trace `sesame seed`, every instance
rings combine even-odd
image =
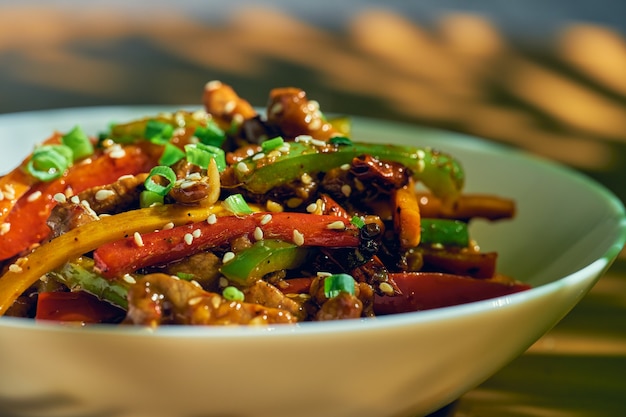
[[[76,195],[75,195],[70,198],[70,202],[77,205],[80,204],[80,200],[78,196]]]
[[[134,178],[134,176],[129,174],[125,174],[127,175],[123,175],[118,178],[118,181],[121,181],[130,179]]]
[[[379,288],[384,294],[388,295],[392,295],[394,294],[394,290],[392,286],[387,282],[383,282],[379,284]]]
[[[321,128],[322,124],[321,120],[319,119],[314,119],[308,124],[308,128],[311,130],[317,130]]]
[[[122,278],[125,282],[131,284],[135,284],[136,282],[135,278],[129,274],[125,274]]]
[[[306,207],[306,211],[310,213],[314,213],[317,209],[318,208],[318,204],[316,203],[311,203]]]
[[[173,222],[169,222],[165,224],[162,228],[162,230],[168,230],[174,228],[174,224]]]
[[[1,224],[0,227],[0,236],[4,235],[10,231],[11,225],[10,223],[6,222]]]
[[[202,110],[195,110],[191,115],[192,119],[196,120],[197,121],[203,121],[207,119],[208,115],[206,111]]]
[[[235,256],[234,252],[229,251],[224,254],[222,261],[224,264],[234,259],[235,257]]]
[[[327,229],[340,230],[344,230],[345,228],[345,223],[341,221],[336,221],[331,223],[330,222],[327,226]]]
[[[341,192],[345,195],[343,196],[349,197],[352,191],[352,189],[349,184],[344,184],[341,188]]]
[[[15,198],[15,190],[12,184],[7,184],[4,186],[3,195],[4,197],[10,200],[16,199]]]
[[[309,135],[299,135],[294,138],[295,143],[296,142],[299,142],[305,144],[306,144],[310,143],[313,138]]]
[[[309,185],[313,182],[313,178],[307,173],[305,173],[301,175],[301,179],[302,183]]]
[[[203,288],[201,284],[197,281],[192,279],[192,280],[189,281],[190,283],[199,288]]]
[[[313,139],[309,142],[313,145],[318,147],[322,147],[326,146],[327,143],[324,141],[316,139]]]
[[[95,199],[98,201],[102,201],[106,199],[115,195],[116,193],[112,190],[106,189],[102,189],[97,191],[95,195]]]
[[[28,196],[27,201],[29,202],[33,202],[40,198],[42,196],[42,192],[38,190]]]
[[[255,161],[257,161],[266,157],[265,153],[261,152],[259,152],[252,156],[252,160]]]
[[[194,237],[191,233],[186,233],[184,236],[184,240],[187,245],[191,245],[193,243]]]
[[[254,231],[254,237],[256,241],[262,240],[264,236],[263,231],[260,227],[256,227]]]
[[[304,244],[304,235],[296,229],[294,229],[293,232],[293,241],[296,245],[301,246]]]
[[[244,163],[246,162],[240,161],[236,166],[237,171],[241,172],[242,173],[246,173],[250,171],[250,170],[246,164]]]
[[[284,154],[288,154],[290,151],[290,145],[288,142],[284,142],[286,143],[275,149]]]
[[[9,271],[15,273],[20,273],[24,270],[19,265],[15,264],[11,264],[9,267]]]
[[[195,238],[199,238],[202,234],[202,231],[200,229],[196,229],[192,232],[192,236]]]
[[[197,181],[187,180],[183,180],[180,184],[180,188],[184,190],[192,187],[196,185],[197,183]]]
[[[283,212],[284,210],[283,206],[279,203],[271,200],[268,200],[266,203],[266,207],[268,211],[276,213],[277,212]]]
[[[232,115],[232,123],[237,126],[241,125],[244,121],[244,116],[239,113],[236,113]]]
[[[0,189],[0,201],[3,201],[4,199],[4,194]]]
[[[144,243],[141,234],[138,232],[134,232],[133,239],[135,243],[138,247],[143,247],[144,245]]]
[[[227,113],[231,113],[235,110],[237,103],[233,100],[232,100],[225,103],[224,108],[224,112]]]
[[[67,200],[66,196],[62,193],[55,193],[52,199],[58,203],[65,203]]]
[[[420,149],[418,149],[416,153],[417,153],[417,157],[420,159],[424,159],[426,155],[425,151]]]
[[[188,304],[189,306],[193,306],[199,304],[203,299],[203,297],[199,296],[198,297],[194,297],[188,300]]]
[[[261,218],[260,223],[261,225],[265,225],[269,223],[272,219],[272,215],[270,214],[266,214]]]
[[[210,224],[215,224],[217,221],[217,216],[214,214],[210,214],[207,219],[207,223]]]
[[[323,278],[328,277],[332,275],[332,273],[323,271],[318,271],[316,275],[317,275],[317,277]]]
[[[105,150],[105,154],[106,152],[108,154],[110,158],[117,159],[123,158],[126,154],[126,153],[123,147],[119,144],[114,144]]]
[[[207,82],[205,86],[205,89],[211,91],[216,90],[222,87],[222,82],[218,80],[213,80],[208,82]]]
[[[211,305],[212,305],[214,309],[218,309],[221,304],[222,300],[223,299],[219,296],[217,295],[210,298]]]
[[[201,180],[202,178],[201,174],[198,172],[193,172],[195,173],[191,173],[185,177],[187,178],[185,179],[192,180]]]
[[[348,163],[341,165],[340,168],[341,170],[348,171],[350,168],[350,164],[346,164]]]
[[[282,103],[278,102],[271,107],[270,112],[271,115],[276,115],[284,110]]]

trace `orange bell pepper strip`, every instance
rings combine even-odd
[[[77,163],[70,168],[64,177],[48,182],[40,182],[31,187],[17,202],[3,223],[4,227],[0,247],[0,260],[5,260],[17,255],[40,242],[49,235],[50,231],[46,221],[55,205],[54,195],[58,193],[66,193],[75,194],[92,187],[113,183],[120,177],[124,175],[134,175],[148,171],[158,162],[158,155],[144,146],[128,145],[122,157],[114,158],[103,152],[92,155],[90,163]]]

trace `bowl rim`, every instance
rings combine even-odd
[[[618,223],[618,233],[606,251],[594,261],[580,269],[546,284],[539,285],[528,290],[500,297],[435,309],[367,318],[319,323],[311,322],[263,327],[239,326],[226,327],[208,326],[160,326],[156,328],[102,324],[80,326],[62,323],[38,321],[32,319],[0,316],[0,328],[17,328],[25,330],[40,330],[59,333],[74,332],[104,334],[119,334],[146,337],[169,338],[222,338],[226,336],[236,338],[257,338],[269,335],[283,336],[352,333],[384,328],[399,328],[432,322],[454,320],[461,316],[478,315],[497,309],[505,308],[546,296],[564,287],[580,285],[590,288],[611,265],[626,243],[626,209],[620,199],[604,185],[575,169],[521,149],[468,134],[403,122],[350,115],[352,119],[363,125],[394,128],[407,132],[421,131],[437,135],[445,135],[454,145],[469,149],[483,149],[513,157],[526,159],[556,171],[596,191]],[[97,117],[99,113],[111,111],[153,114],[157,112],[170,112],[199,109],[198,105],[152,105],[116,105],[56,108],[0,114],[0,124],[5,120],[35,117],[45,115],[52,118],[76,112]]]

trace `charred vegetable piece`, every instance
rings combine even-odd
[[[459,163],[449,155],[429,148],[418,148],[394,145],[360,143],[356,142],[346,145],[329,145],[312,141],[303,140],[290,142],[288,152],[283,152],[278,156],[267,156],[263,158],[253,156],[245,159],[237,164],[235,171],[236,178],[245,188],[254,193],[265,193],[277,186],[299,179],[305,172],[309,175],[329,170],[347,164],[360,155],[370,155],[382,161],[388,160],[401,163],[410,169],[415,179],[421,181],[437,196],[446,201],[454,201],[459,195],[464,184],[464,173]]]
[[[48,277],[56,280],[64,284],[72,291],[83,291],[93,295],[99,299],[110,303],[124,309],[127,309],[127,295],[129,283],[123,280],[113,281],[105,279],[99,274],[93,271],[93,260],[82,257],[72,262],[68,262],[60,268],[47,274]]]
[[[220,272],[227,278],[238,285],[242,286],[246,286],[268,274],[283,269],[292,269],[301,265],[305,260],[307,255],[308,249],[295,244],[283,241],[270,239],[265,239],[256,242],[249,248],[242,251],[236,254],[235,258],[227,262],[221,267]]]

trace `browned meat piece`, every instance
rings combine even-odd
[[[303,308],[299,303],[288,297],[276,287],[267,282],[262,280],[258,280],[250,287],[245,290],[245,301],[248,302],[262,305],[267,307],[276,308],[288,311],[295,317],[300,320],[304,320],[306,313]]]
[[[138,205],[139,197],[148,174],[140,174],[136,176],[126,176],[111,184],[103,186],[94,187],[84,191],[70,198],[61,197],[48,218],[47,223],[51,230],[51,238],[56,237],[85,223],[98,220],[98,214],[115,214],[129,209]]]
[[[300,135],[309,135],[316,139],[325,141],[339,134],[330,123],[325,120],[320,110],[317,102],[308,100],[304,91],[300,89],[288,87],[286,88],[276,88],[271,91],[267,108],[267,125],[278,127],[286,138],[294,138]]]
[[[203,206],[209,206],[214,204],[219,198],[221,189],[220,186],[220,175],[215,161],[211,160],[205,173],[199,166],[189,163],[185,158],[177,163],[174,167],[177,179],[174,185],[168,195],[177,202],[183,204],[199,204]]]
[[[178,279],[165,273],[149,274],[130,287],[128,295],[129,307],[125,321],[127,323],[155,327],[161,324],[220,325],[265,325],[283,323],[296,323],[296,319],[290,312],[281,309],[264,307],[256,304],[226,300],[218,294],[206,291],[191,282]]]
[[[256,117],[257,113],[251,105],[244,99],[240,98],[234,90],[229,86],[219,81],[210,81],[205,86],[202,99],[206,110],[213,118],[220,128],[226,131],[230,129],[235,124],[240,127],[245,120]]]
[[[404,165],[394,162],[384,162],[370,155],[363,155],[352,160],[349,172],[358,180],[366,184],[374,186],[377,190],[389,193],[393,189],[398,189],[408,184],[411,175]]]
[[[220,275],[219,268],[222,264],[221,259],[211,252],[201,252],[190,256],[178,262],[170,264],[165,268],[165,272],[171,275],[179,276],[179,274],[187,275],[200,284],[205,290],[212,291],[217,291]]]
[[[346,292],[343,292],[338,295],[329,299],[322,305],[315,318],[318,321],[353,319],[361,317],[363,310],[363,303],[357,297]]]

